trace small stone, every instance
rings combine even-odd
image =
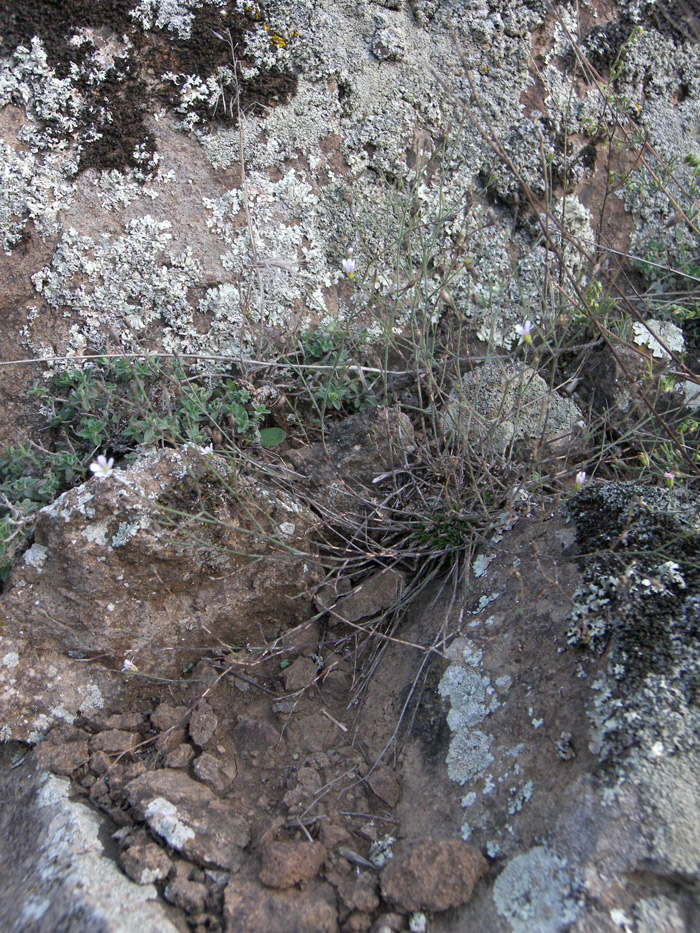
[[[324,674],[321,684],[324,696],[329,694],[332,699],[342,699],[347,695],[352,686],[352,674],[344,665],[335,667]]]
[[[264,722],[241,717],[234,730],[234,737],[236,748],[245,754],[249,754],[253,752],[267,752],[281,744],[281,737],[279,732],[272,726]]]
[[[91,755],[89,762],[90,770],[95,774],[99,776],[106,774],[114,763],[114,759],[103,752],[99,751]]]
[[[171,903],[190,914],[205,910],[208,893],[206,885],[198,881],[189,880],[189,867],[180,863],[176,867],[176,875],[166,886],[164,890],[164,897]]]
[[[138,744],[140,740],[139,736],[131,732],[116,729],[101,732],[96,735],[91,737],[89,744],[91,752],[101,751],[111,755],[118,755],[131,752]]]
[[[107,778],[111,796],[116,800],[121,800],[123,795],[124,789],[128,783],[146,772],[146,765],[141,761],[126,763],[120,763],[112,766]]]
[[[130,827],[135,824],[131,815],[120,807],[111,805],[111,798],[107,798],[106,802],[98,804],[117,826],[126,827]]]
[[[109,789],[105,777],[102,776],[97,778],[90,788],[89,793],[90,799],[96,802],[102,799],[109,799]]]
[[[311,652],[317,652],[320,636],[319,625],[315,620],[310,620],[298,626],[280,636],[277,642],[278,647],[290,652],[305,655]]]
[[[375,574],[353,589],[350,593],[339,600],[331,615],[331,622],[335,623],[341,621],[356,622],[363,618],[373,616],[390,608],[400,596],[405,584],[405,580],[402,574],[392,569],[386,569]]]
[[[326,856],[325,846],[317,842],[298,842],[291,840],[268,840],[263,844],[262,857],[262,869],[259,875],[260,881],[268,887],[281,889],[290,887],[301,882],[307,882],[316,877]]]
[[[127,876],[141,886],[164,880],[169,874],[172,868],[172,862],[163,849],[153,842],[142,845],[135,845],[123,851],[119,857],[120,864]]]
[[[161,733],[155,740],[154,744],[156,749],[163,754],[167,754],[172,751],[185,742],[186,738],[186,733],[184,728],[171,728]]]
[[[359,875],[352,873],[345,876],[335,885],[339,896],[346,908],[351,911],[372,912],[379,906],[380,900],[377,891],[377,880],[376,875],[364,872]]]
[[[372,792],[390,807],[393,808],[397,805],[400,798],[401,788],[399,783],[393,773],[388,767],[380,766],[370,773],[366,780]]]
[[[330,885],[322,883],[313,883],[301,891],[294,890],[276,891],[264,888],[259,882],[234,878],[229,882],[224,895],[224,914],[226,925],[226,933],[303,933],[338,933],[337,912],[334,893]]]
[[[194,750],[189,743],[182,743],[166,755],[164,762],[166,768],[177,769],[184,769],[188,768],[191,761],[194,756]]]
[[[85,733],[79,732],[77,737],[67,741],[63,740],[60,734],[50,733],[47,738],[36,746],[34,753],[39,766],[58,775],[68,776],[88,761],[88,743]]]
[[[303,689],[309,686],[315,679],[318,672],[318,668],[315,662],[309,658],[299,657],[283,672],[283,677],[285,685],[285,689],[290,692],[295,692]]]
[[[215,732],[218,725],[218,719],[209,703],[205,701],[201,701],[192,712],[189,725],[189,731],[192,741],[201,748],[205,747],[211,740]]]
[[[235,761],[225,765],[218,759],[207,753],[203,753],[196,760],[194,764],[194,773],[199,780],[221,794],[225,794],[230,788],[237,775]]]
[[[370,929],[372,921],[371,914],[360,912],[353,912],[347,918],[343,926],[343,933],[367,933]]]
[[[335,606],[338,599],[348,593],[351,587],[349,581],[343,577],[337,582],[324,584],[317,592],[315,596],[315,602],[316,606],[319,611],[326,611]]]
[[[404,929],[404,917],[400,914],[392,912],[380,915],[375,921],[371,928],[371,933],[398,933]]]
[[[144,774],[128,784],[125,789],[125,796],[133,808],[138,819],[145,820],[152,831],[187,858],[202,864],[225,869],[239,868],[242,857],[242,850],[250,840],[248,826],[231,804],[220,799],[206,786],[190,778],[181,770],[162,769]]]
[[[133,713],[118,713],[105,715],[99,719],[100,730],[114,730],[137,731],[144,725],[144,720],[141,714],[135,712]]]
[[[160,704],[150,716],[150,720],[153,727],[159,731],[164,731],[170,729],[183,728],[190,710],[184,706],[174,706],[165,702]]]
[[[327,850],[331,851],[342,845],[350,846],[353,841],[352,836],[344,826],[327,821],[322,821],[320,831],[320,840],[326,846]]]
[[[463,842],[455,840],[432,841],[428,840],[399,848],[381,874],[381,890],[385,899],[407,913],[422,910],[439,912],[462,905],[468,901],[477,882],[487,872],[488,864],[479,851]]]

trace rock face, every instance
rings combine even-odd
[[[101,482],[96,479],[68,492],[40,513],[33,546],[13,574],[10,586],[2,599],[3,633],[0,639],[0,696],[7,715],[1,737],[34,741],[51,724],[104,705],[120,694],[125,679],[120,672],[125,658],[136,665],[138,672],[177,677],[188,659],[188,644],[201,656],[204,631],[211,643],[243,643],[256,636],[260,625],[294,623],[307,615],[310,604],[302,595],[314,567],[303,538],[311,518],[293,499],[258,482],[239,479],[228,467],[190,448],[145,456],[137,465]],[[279,553],[249,535],[251,520],[271,531],[282,525],[286,551]],[[205,526],[178,513],[189,509],[197,501],[221,524]],[[193,726],[202,744],[209,729],[203,712],[195,714]],[[268,550],[268,556],[255,562],[245,554]],[[94,657],[100,660],[87,666],[83,660]]]
[[[425,440],[406,412],[429,412],[475,456],[544,438],[553,462],[575,447],[581,412],[614,413],[622,435],[632,438],[647,405],[629,382],[644,386],[645,364],[631,347],[581,350],[590,386],[582,407],[550,390],[533,363],[564,350],[577,301],[547,295],[542,283],[599,284],[581,259],[618,251],[639,256],[651,244],[667,269],[697,266],[697,237],[638,157],[658,151],[680,192],[694,185],[700,100],[697,4],[652,2],[552,4],[531,0],[153,0],[57,2],[6,0],[0,38],[0,438],[5,444],[46,439],[29,386],[70,359],[82,371],[92,353],[192,353],[217,376],[261,371],[250,352],[277,342],[296,347],[318,326],[336,336],[366,328],[372,354],[403,356],[402,328],[421,346],[414,372],[391,372],[385,389],[406,408],[377,407],[326,427],[325,444],[290,450],[284,490],[262,476],[278,453],[244,473],[195,448],[150,454],[101,483],[91,479],[41,511],[33,544],[21,557],[0,600],[0,743],[0,867],[0,928],[11,933],[118,933],[225,928],[231,933],[382,933],[408,927],[403,911],[431,909],[431,933],[693,933],[700,929],[700,826],[698,504],[692,497],[613,483],[585,488],[566,513],[545,499],[539,514],[520,499],[492,544],[482,541],[488,574],[470,567],[464,591],[427,591],[403,631],[389,633],[355,730],[346,694],[361,689],[362,652],[337,631],[390,608],[406,579],[395,571],[331,581],[309,599],[322,576],[310,550],[315,515],[343,517],[380,503],[381,474],[399,477]],[[484,143],[483,133],[497,137],[537,200],[568,192],[551,210],[560,250],[546,248],[514,176]],[[251,643],[277,654],[249,670],[200,683],[183,675],[213,646],[228,658]],[[461,331],[488,345],[486,365],[444,360],[431,335]],[[69,783],[36,770],[38,764],[63,775],[122,826],[121,874],[107,840],[115,827],[69,798]],[[280,635],[309,622],[309,639],[283,674]],[[605,90],[571,70],[581,51],[607,83]],[[440,369],[461,388],[446,396],[422,393]],[[543,343],[515,348],[527,313]],[[348,365],[349,387],[366,391],[374,374]],[[612,147],[606,110],[616,95],[621,108]],[[680,353],[677,328],[665,320],[655,330]],[[638,321],[632,328],[655,354],[661,343]],[[643,137],[645,150],[625,150],[622,135]],[[254,845],[280,832],[280,820],[296,838]],[[342,269],[351,247],[358,266],[353,280]],[[301,497],[315,496],[317,513],[306,512]],[[397,839],[394,862],[376,875]],[[288,547],[267,547],[271,531]]]
[[[242,850],[249,842],[249,831],[246,823],[236,812],[233,806],[221,800],[206,786],[189,778],[185,773],[179,770],[164,769],[145,774],[129,783],[123,792],[140,819],[144,820],[152,830],[170,846],[196,862],[220,868],[231,869],[240,865]]]
[[[58,930],[69,930],[73,933],[131,933],[136,929],[149,933],[180,933],[181,927],[146,876],[142,876],[140,885],[128,880],[106,853],[102,821],[96,812],[82,803],[71,800],[70,781],[49,774],[38,767],[34,754],[12,743],[0,746],[0,793],[3,803],[0,819],[0,871],[3,881],[0,891],[0,927],[8,933],[54,933]]]
[[[568,510],[539,525],[518,522],[494,548],[487,574],[473,580],[464,636],[455,640],[448,651],[450,662],[440,677],[439,692],[449,705],[446,771],[457,789],[462,836],[494,860],[494,881],[480,885],[460,916],[465,928],[512,931],[613,931],[625,916],[644,929],[694,930],[700,917],[693,893],[700,879],[698,785],[697,707],[693,700],[700,667],[697,636],[699,504],[693,495],[641,485],[609,483],[588,485],[569,501]],[[413,772],[404,771],[403,795],[410,797],[420,771],[415,757]],[[431,824],[413,815],[414,832]],[[513,584],[513,567],[517,566],[523,586]],[[636,876],[648,879],[638,887],[627,880]],[[438,783],[432,786],[437,812]]]

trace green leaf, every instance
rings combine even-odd
[[[278,427],[271,427],[260,430],[260,438],[262,447],[266,448],[270,448],[280,445],[286,438],[286,432],[282,429]]]

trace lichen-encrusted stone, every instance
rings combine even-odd
[[[23,751],[19,760],[12,761],[18,746],[10,743],[0,746],[0,795],[4,803],[0,820],[0,928],[8,933],[23,933],[32,929],[40,933],[61,930],[90,931],[103,930],[112,933],[131,933],[135,929],[148,933],[176,933],[181,927],[172,921],[165,906],[159,902],[156,888],[151,883],[133,884],[116,866],[112,852],[105,852],[105,828],[98,814],[83,803],[73,799],[69,780],[49,774],[37,767],[34,755]]]
[[[237,867],[241,860],[242,850],[249,842],[249,832],[246,822],[237,813],[232,805],[221,800],[208,787],[191,779],[180,770],[164,769],[142,775],[126,786],[124,794],[139,819],[144,820],[154,832],[172,847],[194,861],[227,869]]]

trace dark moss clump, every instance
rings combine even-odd
[[[409,701],[403,722],[408,730],[419,739],[423,747],[426,764],[435,763],[436,766],[445,759],[450,743],[452,734],[447,723],[447,714],[450,706],[448,701],[440,695],[438,688],[447,667],[445,660],[435,655],[426,665],[422,681]],[[407,684],[400,697],[400,708],[407,702],[412,685]]]
[[[603,695],[596,701],[594,715],[602,739],[601,756],[614,771],[633,749],[644,754],[657,742],[670,751],[692,746],[700,719],[700,502],[686,491],[659,489],[632,483],[612,483],[584,488],[568,503],[571,516],[575,519],[583,583],[579,590],[568,640],[608,654],[609,666]]]
[[[612,483],[583,489],[570,501],[569,510],[576,523],[581,567],[588,592],[598,594],[602,591],[601,578],[606,580],[604,609],[597,628],[598,639],[606,645],[610,642],[625,663],[627,679],[639,683],[650,673],[670,673],[677,661],[677,619],[690,595],[700,591],[700,524],[697,504],[682,493],[630,483]]]
[[[246,32],[265,16],[261,4],[256,4],[248,15],[221,9],[203,2],[196,10],[189,38],[184,39],[166,29],[144,30],[131,15],[132,5],[121,0],[34,0],[30,3],[17,1],[6,4],[0,34],[0,55],[10,58],[19,46],[30,48],[34,36],[40,39],[56,76],[73,80],[83,102],[78,113],[78,143],[81,147],[79,170],[95,169],[143,169],[155,152],[155,141],[146,128],[146,118],[162,107],[176,107],[179,103],[175,86],[162,76],[169,72],[208,80],[222,66],[231,66],[231,48],[244,49]],[[288,100],[296,91],[296,75],[287,69],[274,66],[250,80],[240,79],[240,107],[272,106]],[[128,41],[128,48],[106,71],[98,69],[94,53],[111,37]],[[203,124],[235,120],[235,115],[221,106],[215,114],[205,101],[191,107]],[[48,121],[44,127],[48,146],[73,135]],[[226,28],[227,41],[216,38]],[[272,35],[270,42],[280,44],[283,40]]]

